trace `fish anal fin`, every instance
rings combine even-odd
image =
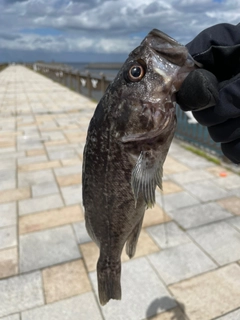
[[[136,164],[132,172],[132,176],[131,181],[132,189],[134,194],[135,202],[136,204],[140,193],[142,194],[146,203],[147,207],[152,208],[155,203],[155,190],[157,185],[162,190],[162,164],[159,159],[156,155],[151,149],[147,151],[142,151],[139,156]]]
[[[141,232],[142,223],[143,221],[143,216],[141,219],[134,228],[128,238],[126,244],[126,252],[130,259],[135,255],[137,244],[140,232]]]

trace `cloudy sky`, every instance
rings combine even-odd
[[[153,28],[158,28],[171,36],[183,44],[187,43],[202,30],[214,24],[225,22],[235,24],[240,23],[240,0],[107,0],[0,0],[0,61],[34,61],[38,60],[74,62],[113,61],[123,62],[130,51],[139,44],[145,35]]]

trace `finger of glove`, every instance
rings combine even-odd
[[[230,119],[226,121],[225,122],[214,126],[208,127],[208,130],[211,137],[215,142],[227,143],[237,139],[240,139],[240,118],[233,118],[235,119]]]
[[[219,97],[218,101],[216,105],[210,108],[204,110],[192,112],[194,116],[199,123],[206,126],[211,126],[219,124],[224,122],[232,118],[236,118],[240,116],[240,73],[238,75],[227,81],[225,81],[219,84],[220,89],[219,92]]]
[[[225,156],[233,162],[233,163],[238,164],[240,163],[240,139],[238,139],[228,143],[222,143],[221,146],[222,151]]]
[[[189,73],[189,74],[184,81],[179,91],[176,95],[177,101],[183,111],[193,111],[202,110],[215,105],[218,98],[218,82],[216,77],[210,72],[204,69],[196,69]]]

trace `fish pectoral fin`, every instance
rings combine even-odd
[[[131,180],[131,184],[134,195],[136,205],[139,194],[142,194],[146,203],[147,207],[152,208],[155,203],[155,191],[157,184],[161,190],[162,188],[162,165],[156,157],[154,158],[153,152],[151,150],[147,151],[142,151],[139,156],[136,164],[132,172]]]

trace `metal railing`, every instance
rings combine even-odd
[[[4,70],[8,65],[8,63],[1,63],[0,66],[0,72]]]
[[[30,67],[36,71],[41,73],[55,81],[77,92],[99,101],[105,92],[107,87],[113,79],[109,79],[103,74],[99,74],[83,73],[73,70],[66,66],[40,63],[36,63]],[[210,137],[206,127],[204,127],[193,120],[193,116],[189,119],[190,114],[183,112],[178,106],[176,111],[178,123],[175,135],[178,139],[185,141],[193,145],[219,157],[223,157],[219,142],[215,143]]]
[[[187,113],[182,111],[178,105],[176,109],[177,121],[177,127],[175,135],[176,137],[193,145],[217,156],[224,157],[221,150],[220,143],[214,142],[210,137],[207,128],[203,126],[196,122],[191,114],[192,113]]]
[[[102,96],[106,90],[112,79],[107,78],[105,74],[101,73],[92,75],[90,72],[81,72],[71,69],[66,66],[60,65],[55,65],[39,63],[32,64],[34,65],[29,65],[33,70],[38,72],[67,87],[77,92],[99,101]]]

